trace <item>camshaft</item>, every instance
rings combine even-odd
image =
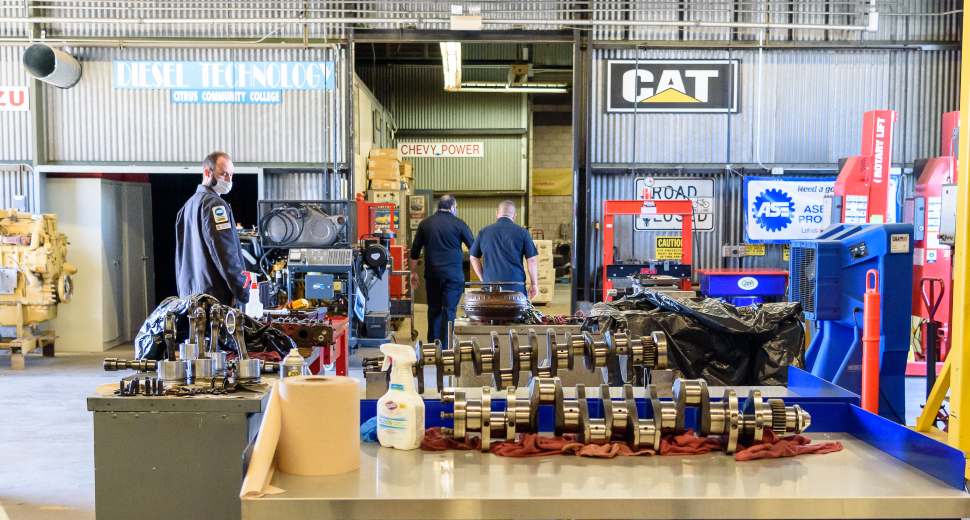
[[[525,343],[520,342],[518,332],[509,330],[509,346],[510,366],[503,369],[501,361],[502,352],[499,333],[491,331],[489,345],[482,346],[476,338],[454,341],[450,348],[443,348],[439,341],[429,344],[416,341],[415,348],[417,361],[413,366],[413,373],[417,380],[419,394],[424,392],[424,367],[433,367],[436,371],[436,382],[439,393],[444,389],[444,376],[460,376],[464,365],[470,362],[474,375],[492,375],[495,389],[501,390],[516,386],[521,373],[530,373],[530,379],[557,377],[561,372],[573,370],[579,357],[589,373],[604,369],[607,381],[613,381],[615,368],[621,359],[625,358],[624,382],[638,385],[648,380],[648,376],[638,375],[639,371],[663,370],[667,368],[668,353],[666,335],[659,331],[646,336],[635,336],[628,330],[606,333],[602,339],[594,339],[588,331],[576,336],[566,332],[564,341],[558,342],[554,330],[546,330],[546,358],[541,365],[538,359],[540,345],[535,329],[529,329]],[[364,371],[378,371],[383,361],[383,355],[363,359]]]
[[[612,441],[623,441],[634,451],[645,449],[659,450],[662,433],[684,434],[688,409],[695,413],[695,433],[700,437],[718,437],[728,453],[736,453],[739,443],[748,446],[762,443],[767,428],[780,436],[789,433],[801,433],[810,426],[811,416],[797,405],[788,406],[780,399],[763,399],[759,390],[751,390],[742,405],[733,389],[726,389],[721,401],[711,401],[705,381],[680,379],[674,381],[674,400],[659,400],[655,384],[647,386],[647,417],[639,417],[632,385],[624,385],[622,399],[612,399],[607,385],[600,385],[601,411],[598,417],[591,415],[584,385],[576,385],[576,398],[564,399],[560,378],[533,378],[528,401],[518,399],[512,387],[506,393],[504,410],[492,410],[491,387],[482,387],[482,398],[469,398],[462,389],[449,388],[442,391],[441,402],[453,404],[453,413],[442,412],[442,419],[453,419],[453,428],[442,428],[443,437],[463,440],[467,434],[478,433],[482,440],[481,451],[489,452],[492,441],[514,441],[519,433],[538,433],[538,413],[541,406],[553,406],[555,414],[554,434],[558,436],[568,433],[575,434],[579,443],[602,445]]]

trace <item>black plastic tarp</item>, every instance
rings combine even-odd
[[[183,343],[188,339],[189,331],[188,312],[193,301],[206,312],[206,322],[209,323],[209,313],[211,306],[219,304],[218,300],[206,294],[194,294],[184,298],[169,297],[160,304],[145,321],[134,341],[136,359],[161,360],[165,358],[164,329],[166,314],[170,312],[176,315],[176,343]],[[280,330],[245,315],[244,326],[248,353],[275,353],[282,357],[293,346],[293,342]],[[235,344],[223,327],[220,335],[219,348],[226,351],[235,352]],[[205,331],[208,338],[212,328],[207,324]]]
[[[785,386],[789,366],[804,368],[804,330],[799,318],[803,308],[795,301],[738,307],[710,298],[673,299],[660,293],[647,293],[634,299],[595,304],[583,326],[585,330],[602,332],[629,329],[632,336],[645,335],[660,330],[666,334],[668,343],[668,366],[679,377],[705,380],[710,385],[739,386],[748,385]]]

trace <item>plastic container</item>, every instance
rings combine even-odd
[[[387,343],[380,347],[385,356],[382,370],[392,370],[389,390],[377,403],[377,432],[378,440],[382,446],[403,450],[411,450],[419,448],[425,433],[425,402],[416,391],[412,371],[412,367],[416,360],[415,350],[411,346]]]
[[[254,279],[249,285],[249,300],[245,307],[245,313],[251,317],[258,319],[262,319],[264,307],[259,298],[260,294],[258,283]]]

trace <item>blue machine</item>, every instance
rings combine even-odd
[[[806,367],[812,374],[857,394],[861,392],[863,300],[866,272],[871,269],[879,271],[879,290],[881,296],[880,367],[880,416],[903,423],[905,415],[905,371],[910,344],[910,328],[912,309],[912,244],[913,226],[909,224],[837,224],[829,228],[815,240],[791,241],[789,298],[802,304],[806,319],[818,322],[818,331],[806,353]]]

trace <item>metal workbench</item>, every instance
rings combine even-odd
[[[282,494],[243,500],[243,520],[356,519],[522,519],[749,518],[753,519],[860,518],[960,518],[970,515],[970,496],[846,434],[814,434],[813,441],[841,440],[846,448],[840,453],[767,461],[738,462],[723,453],[678,457],[635,457],[604,460],[564,456],[512,459],[476,452],[430,452],[383,449],[375,444],[363,444],[360,470],[339,476],[309,477],[277,473],[271,483],[287,491]]]
[[[312,477],[276,473],[270,483],[285,492],[242,501],[243,520],[314,519],[548,519],[741,518],[766,519],[861,518],[970,518],[970,496],[964,490],[965,455],[959,451],[857,407],[859,397],[797,369],[790,369],[788,388],[762,388],[766,395],[800,405],[812,414],[812,428],[805,434],[815,442],[840,441],[845,446],[842,452],[782,459],[738,462],[723,453],[689,456],[620,457],[607,460],[562,456],[514,459],[468,451],[435,452],[384,450],[376,444],[362,444],[360,469],[344,475]],[[449,425],[438,416],[452,406],[426,399],[427,427]],[[374,400],[361,401],[361,421],[377,413]],[[547,431],[552,419],[550,410],[539,410],[540,431]],[[591,409],[600,405],[591,399]]]
[[[88,398],[88,410],[94,413],[96,515],[99,520],[155,519],[160,520],[199,518],[210,520],[238,520],[241,516],[239,493],[243,476],[243,454],[257,432],[269,396],[268,392],[241,392],[223,397],[123,397],[95,395]]]

